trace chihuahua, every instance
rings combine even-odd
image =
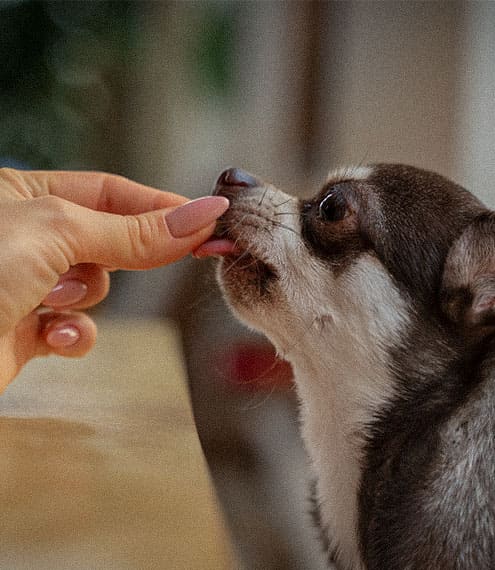
[[[220,255],[218,274],[223,293],[238,318],[271,339],[280,356],[291,363],[299,396],[302,434],[315,478],[311,493],[315,517],[330,561],[343,570],[494,570],[495,557],[495,215],[466,190],[438,174],[403,165],[379,164],[332,173],[315,198],[297,199],[237,168],[224,171],[216,182],[215,193],[227,197],[232,205],[220,220],[215,237],[199,248],[198,256]]]

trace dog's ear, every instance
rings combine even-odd
[[[452,322],[468,334],[472,333],[478,336],[484,336],[495,330],[495,212],[487,212],[477,217],[463,232],[450,248],[444,269],[441,293],[442,308]]]

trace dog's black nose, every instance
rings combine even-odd
[[[253,188],[261,186],[261,182],[250,174],[239,168],[230,168],[221,173],[216,183],[214,194],[219,195],[225,195],[230,193],[237,188]]]

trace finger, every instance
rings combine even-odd
[[[26,185],[34,197],[39,197],[49,195],[57,196],[74,203],[96,210],[124,215],[131,214],[138,214],[149,211],[164,208],[178,206],[186,202],[188,198],[169,192],[161,191],[132,181],[124,177],[98,172],[46,171],[30,171],[22,172],[22,176],[16,171],[14,183]]]
[[[69,357],[79,357],[85,355],[94,345],[96,341],[97,331],[95,323],[86,314],[78,312],[70,312],[64,313],[55,312],[47,316],[40,318],[40,328],[38,348],[40,354],[44,354],[47,352]]]
[[[0,392],[3,392],[7,386],[17,375],[21,369],[29,360],[35,356],[49,353],[44,345],[44,350],[39,345],[39,316],[33,312],[21,320],[15,329],[11,329],[7,333],[0,336],[0,359],[2,363],[0,370]]]
[[[34,357],[47,355],[51,353],[72,357],[82,356],[88,352],[94,344],[96,339],[96,327],[89,317],[81,313],[38,312],[34,311],[21,320],[16,327],[0,338],[0,357],[2,364],[0,371],[0,394],[9,383],[15,378],[23,366]]]
[[[228,199],[218,196],[211,196],[189,202],[178,208],[149,212],[135,216],[120,216],[83,209],[71,204],[66,209],[67,223],[59,223],[53,228],[59,233],[58,238],[64,242],[70,254],[69,264],[92,262],[103,266],[118,267],[124,269],[147,269],[175,261],[194,250],[213,233],[216,219],[226,210],[229,204]]]
[[[79,264],[69,269],[66,273],[62,275],[57,284],[45,298],[43,302],[43,305],[55,308],[87,308],[95,305],[104,299],[107,295],[109,290],[110,280],[108,272],[100,266],[93,264]]]

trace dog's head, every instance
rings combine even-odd
[[[223,258],[219,268],[220,282],[229,301],[239,316],[250,325],[263,331],[285,352],[298,329],[300,334],[314,325],[323,326],[357,320],[366,330],[375,327],[385,329],[403,313],[411,310],[429,317],[449,320],[461,328],[492,324],[495,295],[495,219],[472,194],[440,175],[408,166],[381,164],[340,171],[330,176],[320,191],[311,199],[296,199],[237,168],[223,172],[216,184],[215,193],[230,198],[231,206],[221,220],[217,232],[217,238],[205,246],[204,253],[221,254]]]

